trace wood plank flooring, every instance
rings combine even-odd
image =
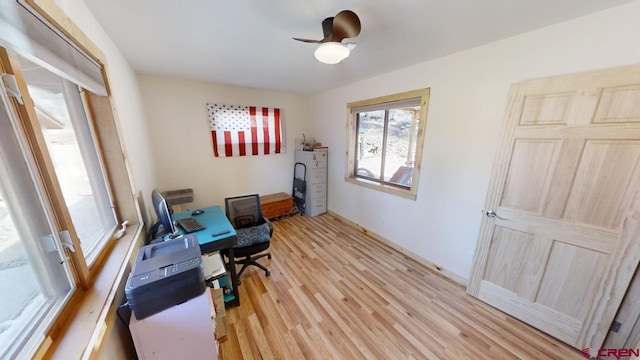
[[[580,352],[467,295],[464,288],[326,213],[317,217],[297,216],[274,223],[275,230],[270,249],[273,258],[259,260],[271,270],[270,278],[253,266],[244,273],[239,287],[241,306],[227,310],[228,335],[220,341],[220,358],[224,360],[249,359],[583,359]]]

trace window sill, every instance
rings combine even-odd
[[[388,185],[382,184],[376,182],[354,177],[346,177],[345,180],[346,182],[354,184],[372,189],[390,194],[409,199],[416,200],[417,196],[413,189],[409,190],[400,189],[400,188]]]
[[[122,238],[116,241],[109,256],[105,259],[92,287],[87,290],[78,289],[71,299],[58,322],[54,325],[38,352],[43,358],[62,359],[72,359],[91,358],[100,352],[103,338],[113,329],[115,318],[115,310],[119,306],[123,295],[124,285],[130,269],[131,260],[143,239],[143,224],[133,224]]]

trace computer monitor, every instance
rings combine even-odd
[[[166,234],[173,234],[177,232],[175,227],[171,219],[171,213],[170,213],[167,201],[157,188],[152,191],[152,198],[153,206],[155,210],[158,220],[162,225],[164,229]]]

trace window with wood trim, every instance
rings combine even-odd
[[[416,198],[429,94],[429,89],[422,89],[348,104],[349,119],[348,126],[349,137],[347,171],[347,181],[412,199]]]
[[[42,342],[52,331],[59,335],[58,319],[73,316],[70,301],[82,289],[90,288],[115,240],[113,236],[119,222],[125,220],[137,225],[139,219],[109,99],[101,62],[83,50],[26,5],[8,3],[0,14],[0,27],[11,30],[0,34],[0,78],[0,293],[12,295],[0,297],[0,358],[27,358],[42,350]]]
[[[117,223],[108,186],[108,178],[102,164],[100,150],[97,143],[93,124],[89,120],[82,98],[82,88],[70,81],[33,62],[22,56],[17,56],[18,62],[28,89],[28,94],[32,101],[38,124],[43,136],[69,215],[88,265],[92,265],[110,237]]]

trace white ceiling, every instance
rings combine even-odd
[[[632,0],[394,0],[188,0],[84,0],[136,72],[289,92],[313,94],[414,64],[622,4]],[[291,37],[322,39],[321,21],[345,9],[353,10],[361,18],[362,30],[356,41],[358,45],[349,58],[336,65],[320,64],[313,55],[316,45],[293,41]]]

